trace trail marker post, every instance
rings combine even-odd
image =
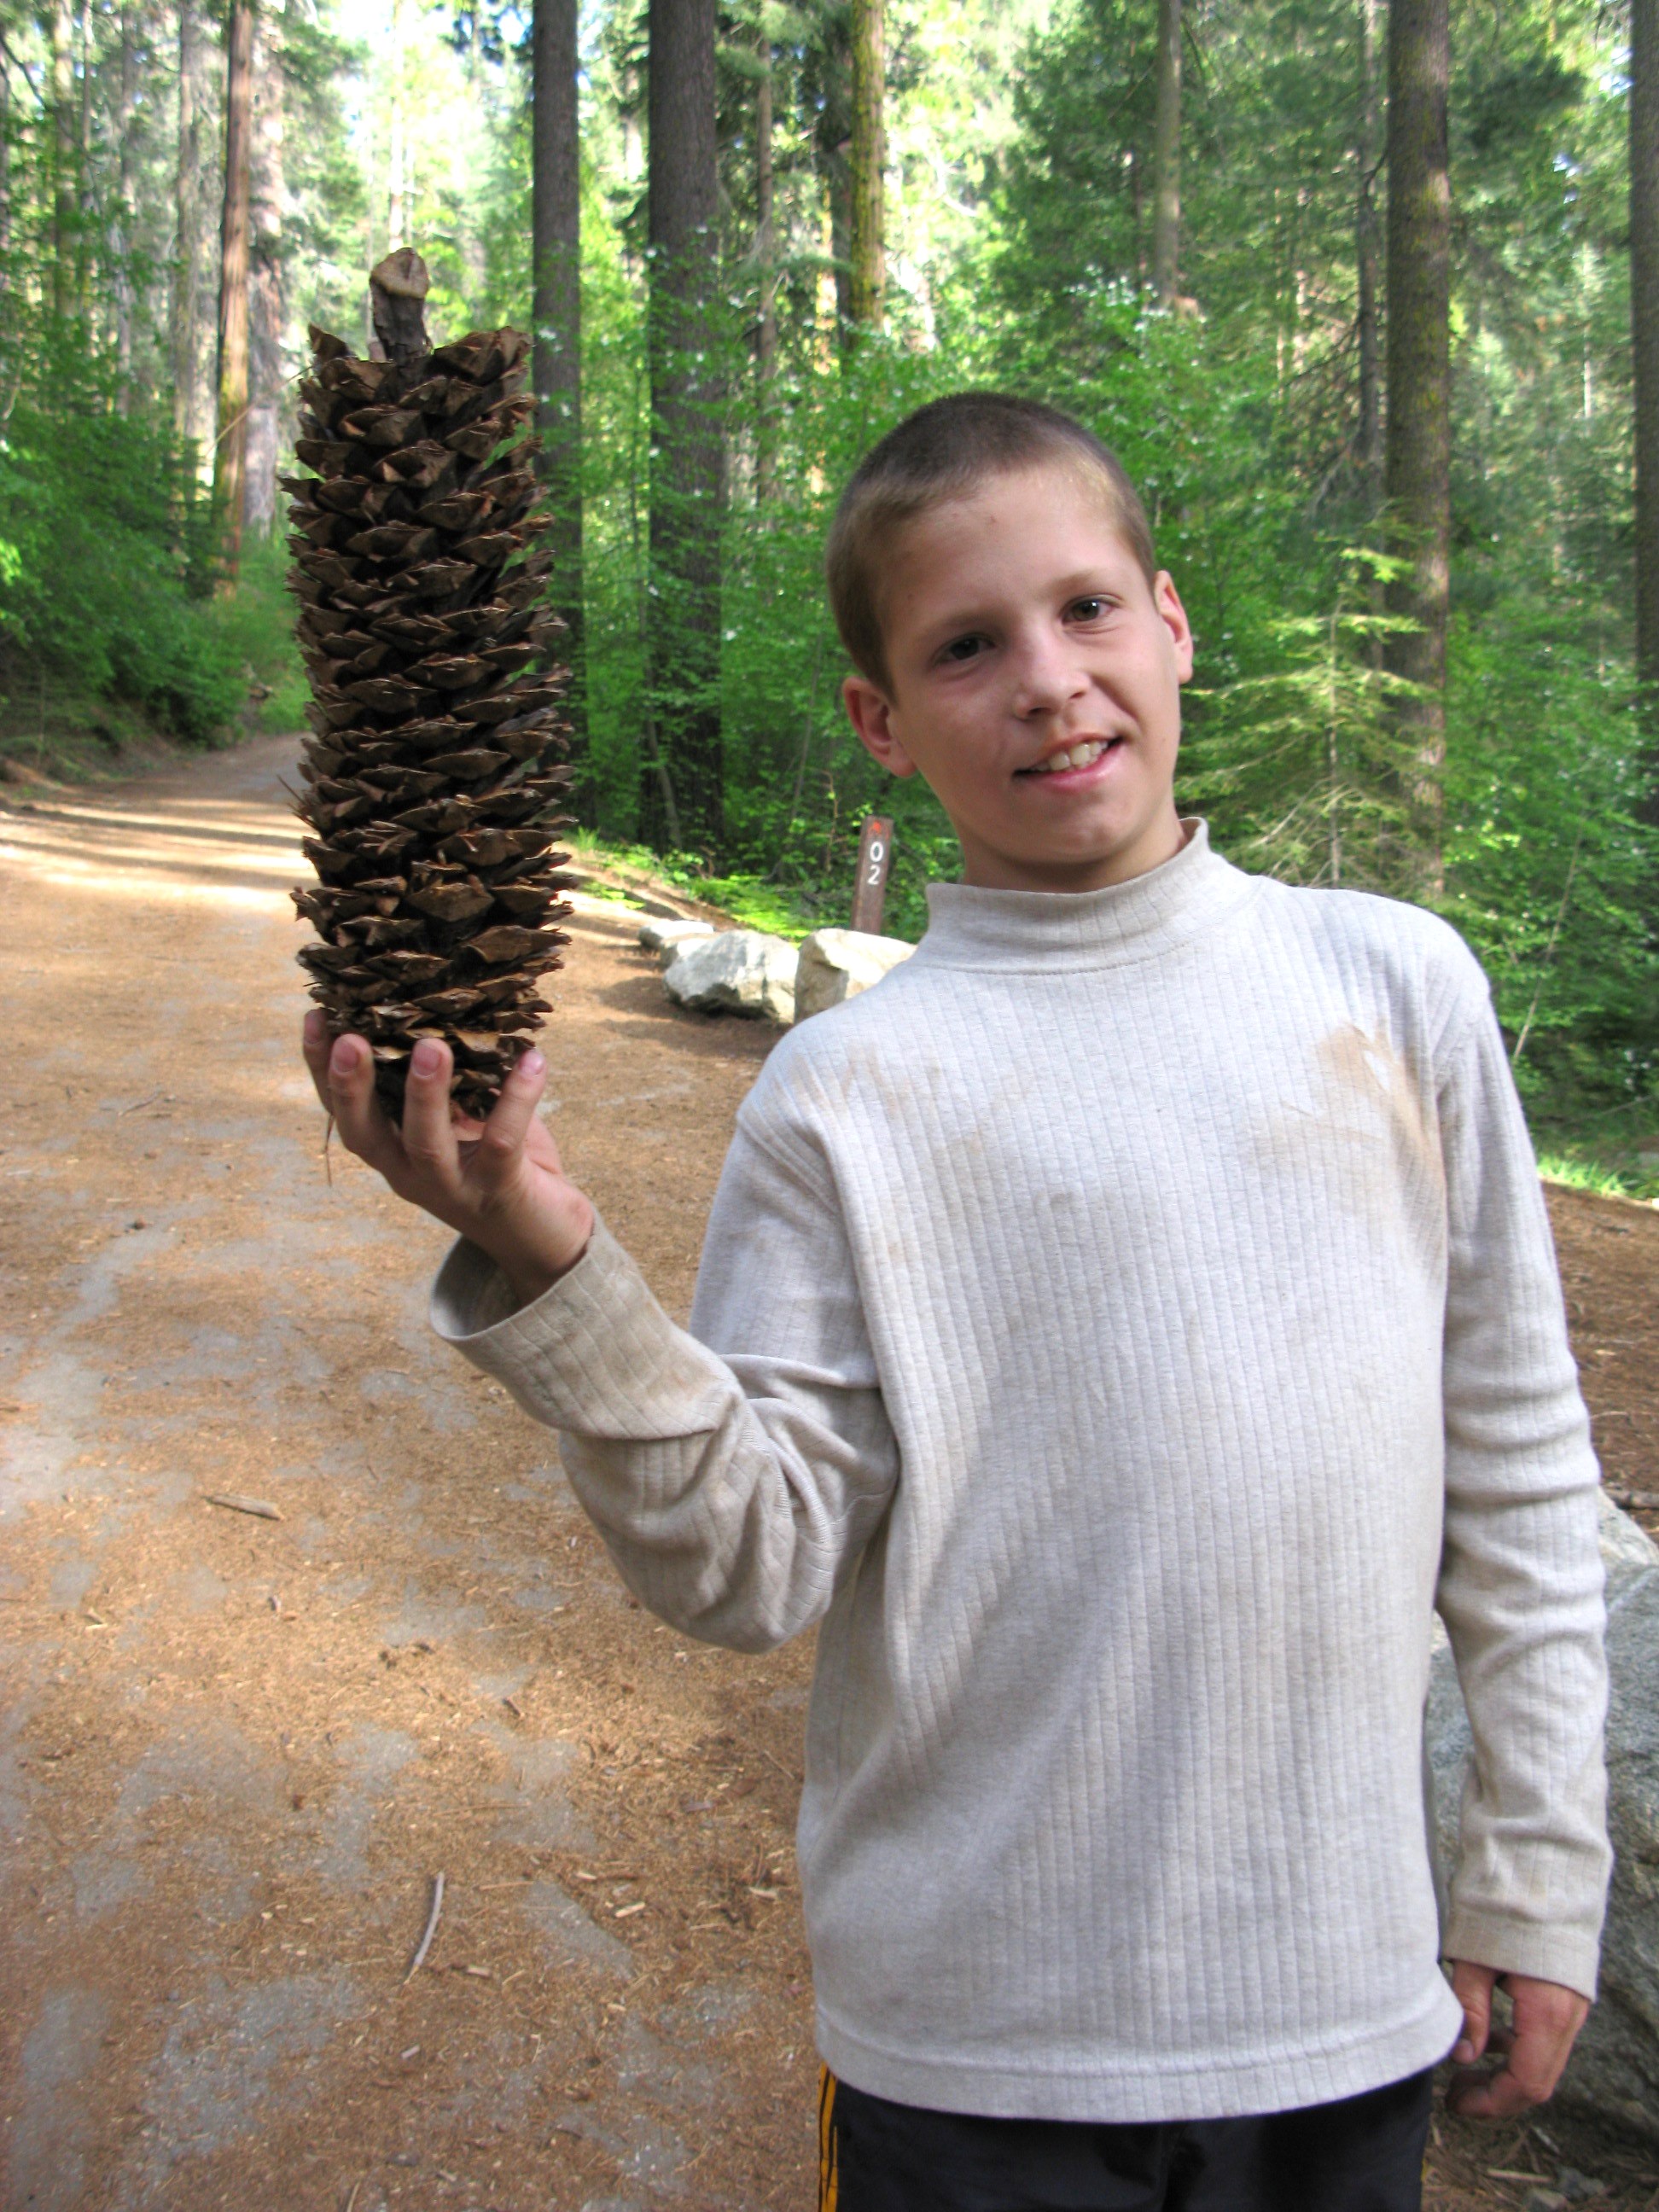
[[[893,824],[890,818],[873,817],[866,818],[861,832],[850,925],[854,931],[880,935],[884,897],[890,863]]]

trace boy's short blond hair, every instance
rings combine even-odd
[[[1117,457],[1083,424],[1042,403],[994,391],[968,391],[933,401],[912,413],[884,437],[859,464],[838,504],[826,544],[826,571],[831,610],[843,645],[859,672],[889,693],[892,690],[882,624],[882,574],[898,531],[934,507],[966,496],[988,477],[1054,462],[1072,468],[1104,494],[1117,528],[1152,585],[1157,572],[1150,525],[1139,494]]]

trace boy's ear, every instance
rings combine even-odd
[[[854,674],[843,680],[842,696],[848,715],[861,742],[878,763],[897,777],[907,778],[918,772],[893,726],[891,703],[879,688],[864,676]]]
[[[1184,685],[1193,674],[1194,647],[1190,624],[1172,578],[1167,571],[1158,571],[1153,583],[1154,605],[1171,637],[1176,656],[1177,681]]]

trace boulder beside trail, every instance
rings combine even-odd
[[[915,945],[894,938],[835,927],[817,932],[805,941],[800,950],[795,991],[796,1018],[800,1021],[872,986],[914,952]]]
[[[714,925],[699,918],[654,916],[640,926],[637,940],[643,949],[658,953],[665,965],[679,945],[691,939],[708,937],[715,933]]]
[[[786,940],[758,931],[732,930],[682,940],[664,971],[664,986],[671,999],[692,1010],[734,1012],[787,1024],[794,1018],[797,950]]]
[[[1582,2033],[1558,2093],[1559,2101],[1611,2119],[1659,2142],[1659,1547],[1602,1494],[1601,1551],[1607,1573],[1607,1647],[1611,1687],[1607,1740],[1609,1820],[1615,1863],[1603,1948],[1599,1998]],[[1441,1637],[1432,1660],[1425,1744],[1432,1778],[1437,1847],[1443,1875],[1455,1864],[1464,1772],[1470,1751],[1469,1730],[1449,1646]]]

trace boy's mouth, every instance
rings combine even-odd
[[[1068,774],[1092,767],[1103,757],[1120,749],[1125,741],[1120,735],[1103,739],[1094,738],[1081,740],[1069,748],[1056,750],[1039,762],[1016,772],[1018,775],[1030,778]]]

